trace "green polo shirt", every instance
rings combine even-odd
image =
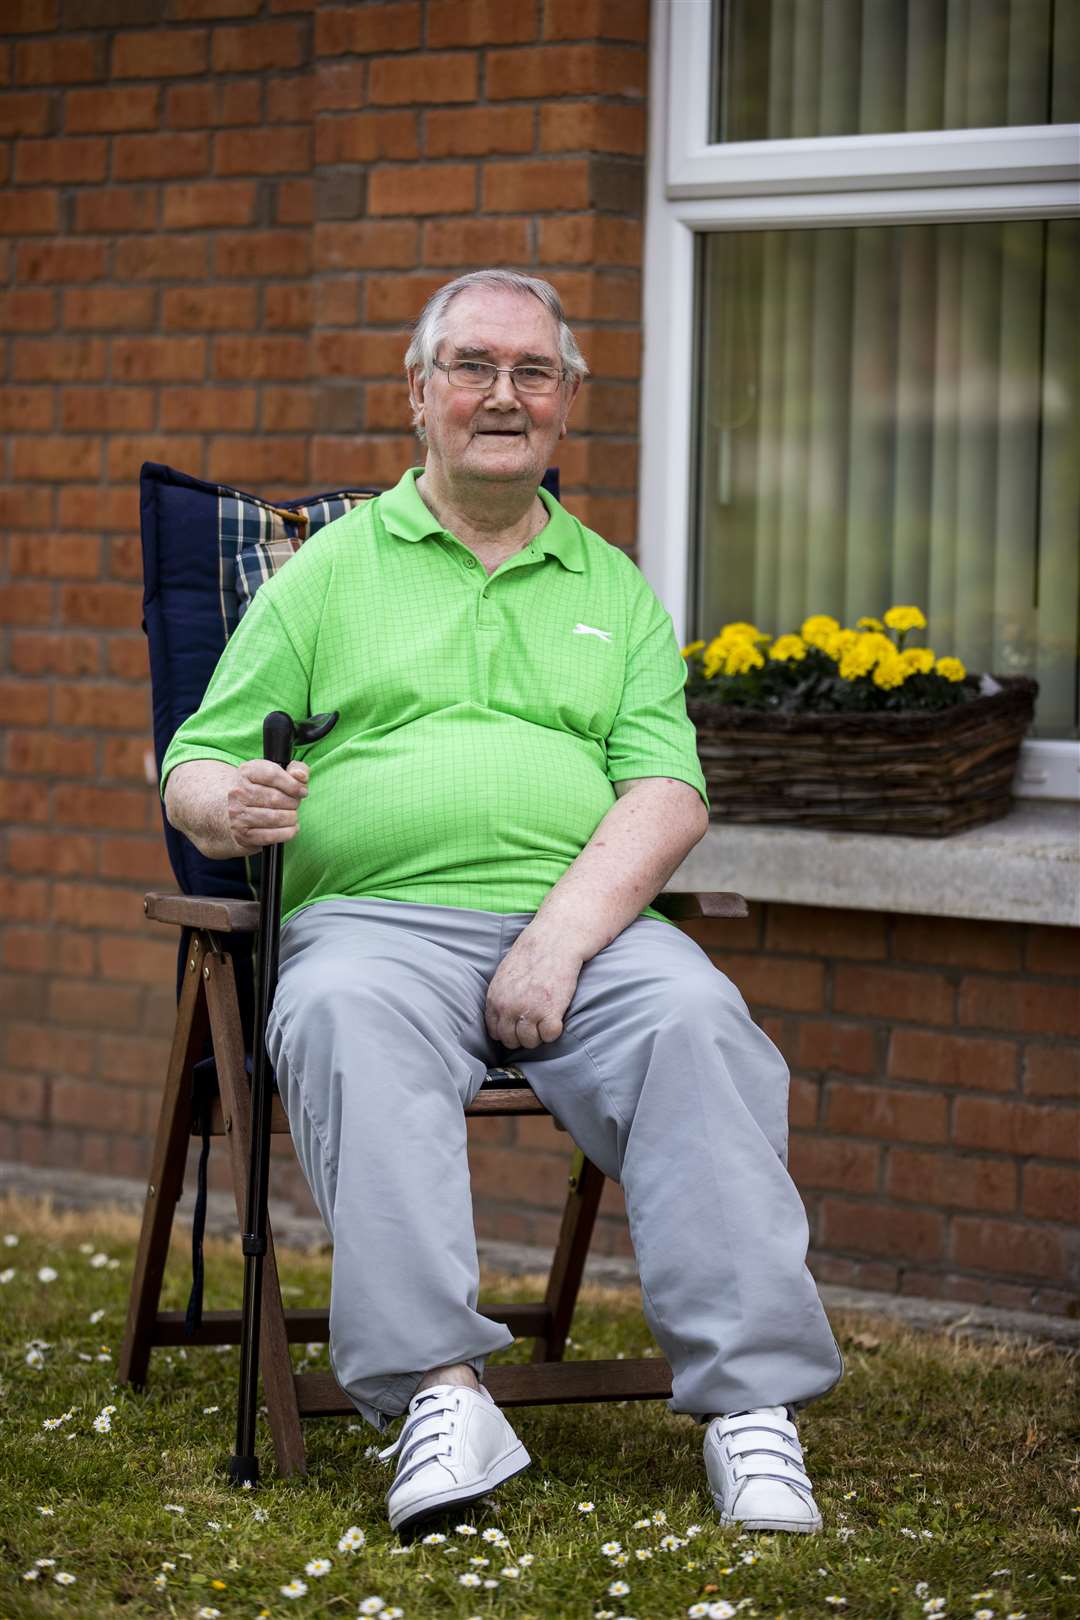
[[[311,790],[300,811],[300,834],[285,847],[283,907],[287,916],[322,898],[380,898],[511,913],[535,911],[612,806],[617,781],[653,776],[677,777],[706,796],[682,689],[686,672],[669,617],[630,558],[587,529],[541,489],[550,518],[539,535],[489,576],[472,552],[439,525],[415,489],[420,469],[411,469],[396,487],[319,530],[261,589],[225,649],[199,709],[177,732],[162,763],[162,787],[174,766],[193,759],[219,759],[235,765],[261,755],[261,724],[268,711],[282,709],[296,717],[337,709],[341,715],[332,733],[306,751]]]

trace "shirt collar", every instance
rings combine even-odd
[[[379,511],[384,528],[398,538],[413,542],[439,536],[444,532],[436,519],[417,492],[416,481],[424,469],[417,467],[408,470],[396,486],[379,497]],[[545,554],[555,556],[569,571],[582,572],[584,568],[583,550],[578,523],[547,490],[540,488],[538,494],[548,513],[548,522],[530,544]]]

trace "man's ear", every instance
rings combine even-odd
[[[566,402],[559,434],[560,438],[567,436],[568,430],[567,421],[572,406],[581,386],[581,379],[577,378],[574,382]]]
[[[410,407],[415,418],[419,418],[423,411],[424,405],[424,383],[418,368],[410,368],[407,374]]]

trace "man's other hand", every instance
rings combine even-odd
[[[298,807],[308,792],[309,767],[295,760],[285,769],[265,759],[253,759],[239,766],[228,790],[226,808],[229,833],[243,852],[251,854],[271,844],[292,840],[299,831]]]
[[[525,928],[503,959],[489,985],[485,1011],[486,1027],[492,1039],[511,1049],[532,1048],[558,1039],[563,1030],[563,1021],[574,994],[583,962],[581,955],[541,933],[530,933],[531,925]]]

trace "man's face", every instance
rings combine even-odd
[[[578,385],[563,382],[553,395],[518,395],[508,375],[500,375],[487,393],[451,386],[446,373],[436,367],[426,382],[410,372],[410,384],[427,436],[429,468],[451,483],[466,478],[537,485],[550,462],[555,445],[566,430],[566,419]],[[533,295],[477,287],[458,295],[450,304],[436,358],[449,363],[462,359],[486,360],[504,368],[526,363],[547,365],[560,370],[557,322]]]

